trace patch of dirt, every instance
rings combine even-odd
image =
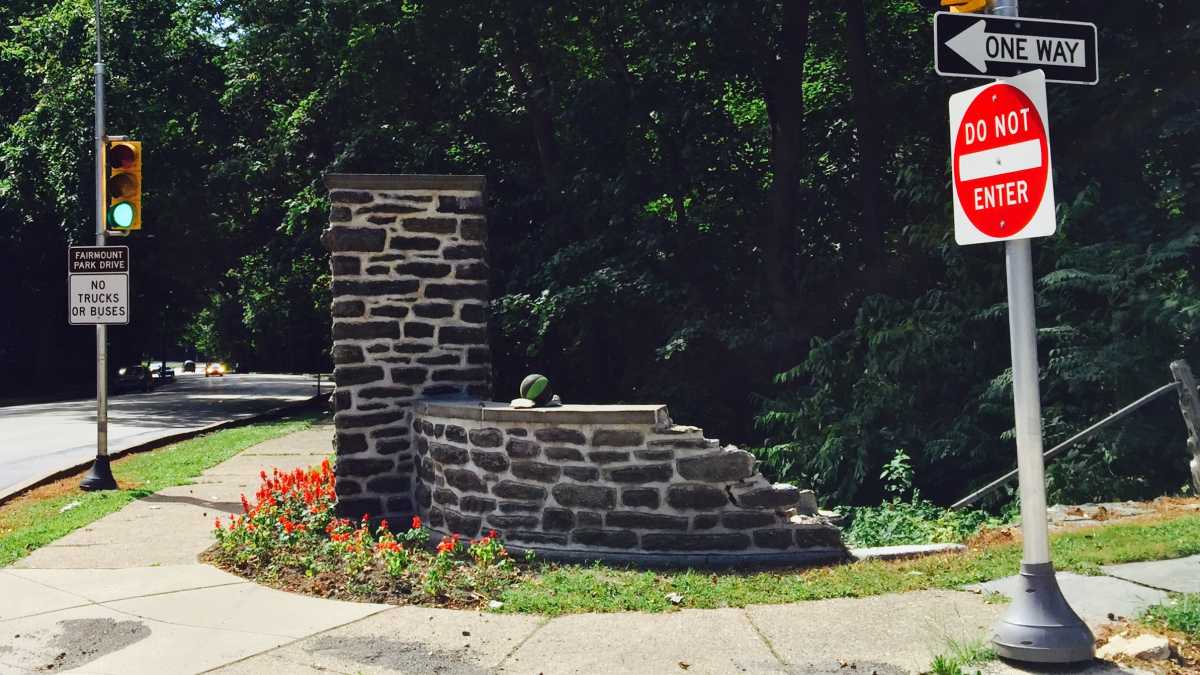
[[[1190,515],[1200,514],[1200,497],[1161,497],[1153,500],[1142,502],[1122,502],[1119,509],[1097,504],[1059,507],[1062,512],[1078,519],[1065,522],[1051,523],[1050,532],[1069,531],[1118,523],[1150,524],[1167,521]],[[981,530],[965,543],[972,549],[1019,543],[1023,540],[1019,524]]]
[[[418,642],[406,642],[382,636],[338,636],[324,635],[302,642],[300,647],[310,655],[324,654],[339,660],[346,660],[363,666],[408,672],[435,673],[442,675],[483,675],[488,672],[469,661],[467,646],[455,651],[432,650]]]
[[[984,529],[977,533],[965,542],[968,547],[972,549],[1013,544],[1022,541],[1020,531],[1017,527],[1008,526],[999,528]]]
[[[344,571],[325,571],[309,576],[297,569],[274,569],[268,574],[251,566],[241,567],[227,562],[218,555],[219,546],[213,545],[199,556],[200,561],[259,584],[284,591],[317,597],[354,602],[365,602],[405,606],[412,605],[453,609],[483,610],[493,598],[477,592],[454,588],[432,600],[410,583],[392,581],[379,563],[355,583],[349,582]],[[518,562],[518,574],[527,574],[528,570]]]
[[[137,620],[117,621],[111,618],[88,618],[59,621],[55,628],[12,634],[8,644],[0,646],[0,655],[7,656],[5,663],[0,663],[0,671],[4,665],[20,666],[20,672],[56,672],[70,670],[87,664],[105,655],[119,651],[150,636],[152,630],[145,624]]]
[[[1157,628],[1151,628],[1126,621],[1101,625],[1096,632],[1096,648],[1100,647],[1107,643],[1113,636],[1120,635],[1127,637],[1134,637],[1144,634],[1153,634],[1167,637],[1171,647],[1171,655],[1169,659],[1160,661],[1150,661],[1123,656],[1117,657],[1115,662],[1145,672],[1151,672],[1157,675],[1196,675],[1200,670],[1200,643],[1190,640],[1186,634]]]

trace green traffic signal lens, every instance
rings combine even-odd
[[[112,206],[109,210],[108,217],[110,226],[121,228],[129,228],[132,224],[134,220],[134,207],[129,202],[122,202]]]

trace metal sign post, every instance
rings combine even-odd
[[[1035,322],[1031,244],[1029,238],[1005,241],[1016,434],[1021,505],[1022,531],[1024,546],[1018,586],[1009,609],[994,629],[993,642],[1000,656],[1026,662],[1067,663],[1094,659],[1094,638],[1088,627],[1070,607],[1057,584],[1050,553],[1046,506]],[[1004,16],[1018,16],[1018,0],[994,0],[990,9],[992,13]]]
[[[116,489],[117,485],[111,471],[108,454],[107,419],[108,406],[106,340],[106,326],[102,323],[96,325],[97,440],[97,456],[90,471],[81,482],[80,487],[84,490],[105,490]],[[96,246],[105,246],[105,215],[104,194],[105,190],[104,161],[105,128],[104,111],[104,67],[101,48],[101,0],[95,0],[96,61],[94,65],[95,79],[95,212]]]

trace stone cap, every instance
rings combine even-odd
[[[483,192],[486,184],[485,176],[479,175],[394,174],[331,173],[324,176],[325,186],[329,189],[402,190],[451,190]]]
[[[581,425],[592,424],[634,424],[664,427],[670,425],[666,404],[624,405],[592,405],[570,404],[557,407],[514,409],[506,403],[464,399],[450,400],[429,400],[417,402],[414,413],[418,415],[486,422],[541,423],[558,425],[567,424]]]

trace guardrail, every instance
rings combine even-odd
[[[1043,453],[1044,460],[1049,461],[1076,443],[1090,439],[1105,428],[1160,397],[1173,392],[1178,394],[1181,411],[1188,434],[1187,446],[1193,455],[1190,465],[1193,487],[1200,493],[1200,397],[1191,369],[1185,361],[1180,360],[1169,364],[1175,381],[1154,390],[1134,401],[1047,451]],[[972,504],[993,492],[1017,476],[1019,471],[1013,470],[954,503],[950,508],[959,509]]]

